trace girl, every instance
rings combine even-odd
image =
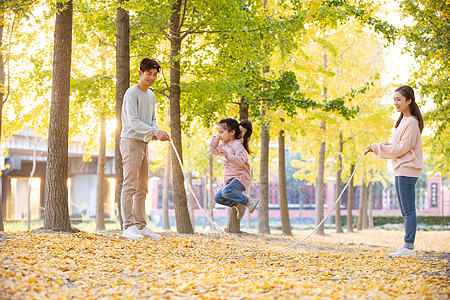
[[[401,211],[404,221],[405,234],[404,239],[405,244],[394,253],[388,254],[391,256],[406,256],[415,254],[414,245],[417,221],[415,203],[415,185],[422,169],[423,163],[421,135],[424,125],[423,118],[418,106],[415,101],[414,91],[411,87],[404,85],[396,89],[394,95],[394,105],[397,112],[401,113],[395,125],[395,130],[393,134],[393,142],[378,143],[370,145],[366,150],[364,154],[371,152],[375,153],[379,158],[386,159],[392,159],[392,163],[395,177],[395,185]]]
[[[218,203],[230,207],[235,207],[237,211],[237,216],[240,220],[244,215],[246,206],[251,214],[258,204],[258,200],[252,199],[242,194],[251,184],[251,176],[248,156],[246,154],[250,152],[248,144],[252,131],[252,125],[250,121],[246,120],[239,123],[234,119],[227,118],[220,121],[218,125],[218,132],[217,136],[213,136],[210,146],[210,155],[223,156],[224,171],[224,185],[214,196],[214,200]],[[219,141],[223,142],[219,145]]]

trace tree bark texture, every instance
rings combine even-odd
[[[280,210],[282,229],[282,233],[286,235],[292,235],[287,199],[286,175],[285,160],[285,142],[284,131],[280,129],[278,143],[279,170],[279,188],[280,206]]]
[[[268,166],[269,156],[269,141],[270,141],[268,124],[263,124],[261,131],[261,147],[260,170],[260,182],[259,199],[258,222],[258,233],[263,234],[270,234],[269,219],[268,197],[269,195],[269,170]]]
[[[209,198],[207,192],[208,188],[207,187],[207,181],[208,183],[207,177],[205,172],[201,177],[201,191],[202,196],[201,200],[204,212],[207,214],[208,214],[209,208]],[[207,222],[207,218],[205,214],[203,214],[203,229],[207,228],[206,227]]]
[[[213,161],[214,163],[213,157],[211,154],[209,157],[209,187],[208,191],[209,207],[209,216],[211,220],[214,220],[214,216],[213,211],[215,204],[213,197],[214,192],[213,191],[213,165],[214,167]],[[210,221],[210,231],[212,231],[216,229],[214,224]]]
[[[123,222],[121,214],[121,194],[123,182],[123,169],[122,158],[120,150],[120,138],[122,127],[122,123],[121,119],[122,111],[123,98],[126,91],[129,87],[130,81],[130,35],[129,12],[120,7],[117,9],[116,22],[116,105],[115,109],[116,115],[115,146],[115,176],[116,180],[115,195],[115,200],[117,207],[121,228],[123,229]],[[123,4],[126,0],[119,0],[118,3]]]
[[[362,182],[362,188],[359,206],[359,210],[357,226],[357,230],[362,230],[364,226],[364,212],[366,209],[366,194],[367,190],[365,182],[363,177]]]
[[[102,111],[100,119],[100,140],[98,160],[97,179],[97,201],[96,224],[96,231],[100,231],[105,230],[104,207],[104,198],[105,182],[106,150],[106,120],[105,115]]]
[[[190,218],[193,229],[195,232],[195,224],[194,205],[194,197],[190,191],[188,189],[187,196],[187,204]],[[186,180],[191,187],[192,187],[192,172],[189,170],[187,170],[186,173]]]
[[[232,233],[239,233],[241,232],[240,225],[240,221],[237,217],[236,210],[233,208],[227,208],[228,212],[228,221],[226,231]],[[241,99],[239,102],[239,111],[240,121],[247,120],[248,120],[248,106],[246,102],[244,97],[241,97]]]
[[[316,209],[315,207],[316,219],[315,224],[316,226],[323,220],[324,216],[324,179],[325,157],[325,139],[323,138],[320,146],[318,162],[318,169],[316,181],[315,194],[315,199]],[[324,224],[322,223],[317,230],[316,234],[320,235],[324,235]],[[322,97],[324,101],[327,100],[327,88],[324,81],[323,92]],[[320,127],[325,135],[326,128],[326,121],[322,119]],[[327,57],[325,53],[323,56],[323,68],[327,70]]]
[[[317,175],[315,192],[316,206],[316,226],[321,222],[324,217],[324,178],[325,156],[325,141],[322,141],[320,147],[318,163],[318,171]],[[319,235],[324,235],[324,224],[322,223],[319,227],[316,232]],[[322,131],[325,131],[326,123],[322,119],[321,124]]]
[[[252,223],[251,225],[252,219],[251,214],[248,210],[246,211],[247,217],[247,229],[251,229],[252,227]],[[248,189],[247,193],[248,197],[251,197],[252,191],[252,183],[251,183]],[[251,171],[251,175],[254,175],[252,174],[253,172]]]
[[[5,78],[4,66],[3,57],[1,50],[0,51],[0,145],[2,141],[1,136],[2,138],[2,112],[4,101]],[[3,216],[3,196],[1,188],[1,184],[0,187],[0,231],[4,231]],[[3,13],[1,13],[0,18],[0,49],[4,48],[3,47],[3,35],[4,23],[3,25],[4,20]],[[0,172],[0,182],[2,181],[2,177]]]
[[[365,205],[363,212],[363,220],[362,218],[363,224],[363,229],[368,229],[369,227],[368,214],[367,210],[368,206],[367,200],[368,196],[367,198],[368,185],[364,182],[363,190],[364,194],[365,195],[361,198],[364,199],[364,207]]]
[[[353,197],[354,191],[353,180],[353,176],[352,179],[350,181],[348,186],[349,190],[348,194],[347,213],[347,231],[349,232],[353,232],[353,224],[352,215]],[[352,163],[350,167],[350,177],[353,172],[355,167],[356,166]]]
[[[341,183],[342,165],[343,145],[343,141],[342,132],[340,132],[339,135],[339,152],[337,157],[337,161],[336,182],[336,200],[339,196],[341,192]],[[336,209],[336,216],[335,220],[336,232],[339,233],[343,233],[341,217],[341,209],[340,211],[341,199],[338,204],[337,202]]]
[[[67,180],[68,176],[68,147],[69,113],[70,79],[71,61],[73,4],[71,0],[65,3],[57,2],[58,13],[56,15],[54,37],[53,72],[50,116],[48,140],[48,153],[46,175],[46,194],[45,209],[44,228],[56,231],[71,232],[72,230],[69,216]]]
[[[170,230],[169,213],[169,190],[170,186],[171,168],[171,145],[169,144],[167,151],[166,163],[164,176],[163,197],[163,230]]]
[[[373,202],[374,186],[373,182],[370,182],[369,185],[369,198],[368,202],[369,208],[368,222],[368,226],[370,229],[374,227],[373,222]]]
[[[170,118],[171,138],[182,161],[182,143],[181,128],[180,105],[180,79],[181,75],[179,58],[178,57],[181,48],[180,27],[180,16],[182,0],[178,0],[172,4],[172,13],[170,19],[170,42],[171,46],[170,63]],[[189,214],[187,203],[186,193],[184,185],[184,178],[182,169],[179,163],[173,163],[172,167],[173,189],[175,209],[176,226],[179,233],[186,233],[190,234],[194,233]],[[172,161],[178,162],[175,152],[172,155]]]

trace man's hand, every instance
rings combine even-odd
[[[169,141],[170,139],[170,137],[167,132],[163,131],[164,130],[159,130],[156,136],[153,137],[153,139],[161,141]]]

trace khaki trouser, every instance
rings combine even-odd
[[[145,202],[148,191],[149,167],[147,153],[147,143],[133,139],[121,139],[120,145],[120,149],[122,157],[123,167],[123,184],[121,196],[121,208],[124,230],[131,226],[136,225],[140,230],[146,226]]]

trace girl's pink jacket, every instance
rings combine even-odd
[[[244,185],[245,189],[247,190],[251,183],[251,174],[248,156],[241,139],[236,139],[219,145],[219,139],[214,135],[210,144],[210,155],[223,156],[223,160],[224,170],[225,170],[223,179],[225,184],[229,183],[233,178],[235,178]],[[224,148],[228,153],[228,157],[226,158],[219,152]]]
[[[386,159],[392,159],[392,164],[395,177],[396,176],[419,177],[421,171],[423,166],[423,160],[421,136],[418,122],[415,117],[411,116],[412,117],[403,117],[399,125],[394,131],[392,143],[390,142],[372,144],[371,147],[373,151],[379,158]]]

